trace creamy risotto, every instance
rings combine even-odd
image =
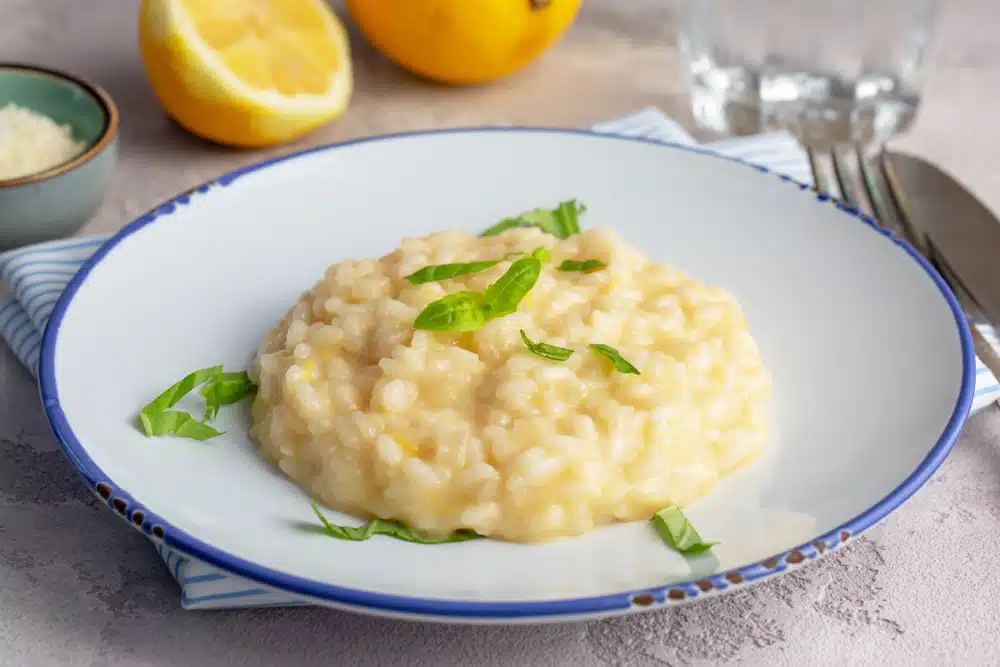
[[[252,434],[266,457],[322,503],[359,516],[396,519],[419,531],[440,535],[460,528],[511,541],[535,541],[580,533],[609,522],[645,519],[668,505],[685,505],[711,490],[723,476],[760,456],[769,438],[770,382],[736,301],[722,289],[705,285],[670,267],[653,263],[611,229],[593,229],[562,240],[533,228],[522,228],[483,238],[454,230],[403,240],[399,248],[381,259],[350,260],[331,266],[270,333],[248,373],[259,387],[253,408]],[[512,314],[489,320],[475,332],[457,333],[415,330],[414,319],[434,300],[460,291],[481,292],[505,273],[518,254],[542,247],[552,252],[534,286]],[[427,266],[507,258],[485,271],[414,286],[405,277]],[[575,350],[565,362],[539,356],[528,349],[520,331],[532,341]],[[588,347],[592,344],[610,345],[639,370],[639,375],[620,372],[610,360]],[[606,267],[588,272],[557,270],[565,260],[600,260]]]

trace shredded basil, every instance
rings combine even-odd
[[[143,414],[141,418],[145,434],[150,437],[155,436],[173,435],[179,437],[203,441],[219,436],[221,432],[203,422],[197,420],[186,412],[169,410],[150,414]]]
[[[444,280],[456,277],[480,272],[488,269],[498,264],[501,260],[435,265],[425,267],[407,276],[406,280],[415,285]]]
[[[580,233],[579,218],[587,208],[574,199],[562,202],[554,209],[544,209],[540,208],[527,211],[516,217],[502,220],[481,233],[481,236],[494,236],[513,228],[534,226],[560,239],[565,239],[572,235]]]
[[[484,271],[495,266],[501,262],[525,254],[517,251],[508,253],[502,260],[497,260],[463,263],[455,263],[427,266],[405,277],[411,284],[417,285],[431,282],[435,282]],[[551,257],[550,251],[544,247],[538,247],[529,255],[544,263],[550,261]]]
[[[524,226],[520,217],[515,217],[513,218],[506,218],[483,231],[480,235],[482,237],[496,236],[508,230]]]
[[[536,226],[545,232],[562,239],[580,233],[579,216],[586,208],[575,200],[562,202],[554,209],[536,209],[523,213],[520,217],[527,226]]]
[[[618,371],[625,374],[641,375],[640,371],[628,361],[624,359],[618,351],[613,347],[602,344],[590,344],[589,347],[602,356],[610,360]]]
[[[670,506],[655,513],[651,519],[652,524],[663,541],[673,549],[685,555],[698,555],[711,549],[717,542],[705,542],[678,506]]]
[[[599,260],[593,259],[589,259],[584,261],[564,260],[557,268],[557,270],[569,272],[571,271],[589,273],[604,269],[608,266]]]
[[[141,412],[141,416],[160,413],[172,407],[195,388],[218,375],[222,372],[222,366],[214,366],[192,372],[167,389],[145,407]]]
[[[543,263],[543,264],[549,262],[551,259],[551,252],[547,248],[543,247],[537,247],[531,254],[531,256],[537,259]]]
[[[570,349],[552,345],[545,343],[531,341],[524,330],[520,330],[521,337],[526,346],[530,351],[538,356],[555,361],[566,361],[573,355],[574,351]]]
[[[250,380],[246,371],[232,372],[222,372],[219,366],[220,372],[207,381],[199,392],[206,402],[206,409],[203,421],[208,421],[213,419],[217,416],[221,406],[233,404],[256,392],[256,388]]]
[[[488,318],[483,295],[473,292],[464,291],[453,294],[447,295],[431,303],[421,311],[414,322],[414,328],[419,329],[433,331],[466,332],[475,331],[481,328]]]
[[[572,235],[580,234],[581,230],[579,223],[579,216],[586,212],[586,207],[574,199],[560,203],[554,213],[558,224],[564,235],[554,234],[560,238],[566,238]]]
[[[311,502],[313,510],[323,525],[328,535],[337,539],[353,541],[365,541],[376,535],[383,535],[397,539],[419,544],[437,544],[466,541],[481,538],[482,536],[470,530],[461,530],[442,537],[436,537],[425,535],[411,529],[397,521],[378,519],[371,520],[358,527],[335,525],[324,516],[315,500]]]
[[[515,312],[519,303],[535,284],[541,272],[542,260],[534,255],[516,260],[498,280],[487,287],[483,294],[464,291],[442,297],[428,305],[417,317],[414,323],[414,328],[433,331],[468,332],[479,330],[489,319],[501,317]]]
[[[504,274],[495,282],[486,288],[482,296],[488,315],[490,319],[506,316],[516,311],[519,303],[535,284],[541,272],[542,261],[535,257],[525,257],[515,261]]]
[[[166,390],[140,411],[140,423],[145,434],[150,437],[168,435],[206,441],[223,433],[204,423],[216,417],[221,406],[235,403],[256,390],[245,372],[223,372],[221,365],[202,369],[189,374]],[[199,421],[186,412],[169,409],[200,385],[204,385],[198,393],[206,400],[206,408],[203,420]]]

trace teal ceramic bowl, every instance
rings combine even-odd
[[[0,109],[11,103],[49,117],[61,125],[70,125],[74,139],[86,143],[87,149],[75,158],[40,172],[0,181],[0,250],[71,235],[92,217],[102,202],[117,163],[118,112],[110,96],[99,87],[71,75],[31,65],[0,63]]]

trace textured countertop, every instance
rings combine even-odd
[[[739,593],[674,610],[597,622],[535,627],[450,627],[388,621],[314,608],[190,613],[180,608],[177,588],[148,542],[92,499],[58,451],[43,416],[33,381],[3,346],[0,357],[0,664],[5,667],[286,665],[291,666],[498,665],[591,667],[849,665],[906,666],[1000,664],[1000,412],[995,406],[973,419],[946,464],[921,492],[882,525],[820,563]],[[582,17],[565,40],[536,66],[499,85],[470,89],[444,89],[415,80],[381,59],[354,34],[357,90],[352,107],[344,118],[313,135],[303,145],[408,129],[494,124],[584,126],[653,104],[689,123],[675,46],[674,2],[650,0],[586,0]],[[107,87],[122,111],[121,167],[107,201],[85,232],[112,231],[162,199],[238,165],[261,159],[266,152],[236,152],[213,147],[187,136],[164,117],[144,81],[135,43],[136,0],[0,0],[0,60],[35,62],[74,71]],[[928,157],[957,174],[995,210],[1000,210],[1000,125],[995,122],[1000,86],[1000,4],[986,0],[957,0],[945,6],[925,106],[912,133],[894,144]]]

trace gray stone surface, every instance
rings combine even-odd
[[[38,403],[34,383],[5,349],[0,354],[0,666],[158,666],[499,665],[599,667],[842,665],[1000,665],[1000,522],[1000,412],[995,407],[973,419],[946,465],[912,501],[875,530],[820,563],[737,594],[670,611],[584,624],[506,628],[448,627],[380,620],[320,609],[188,612],[179,608],[177,588],[147,541],[91,499],[57,450]],[[380,59],[355,35],[358,88],[350,113],[301,145],[402,129],[496,123],[582,126],[653,104],[687,121],[684,94],[676,69],[674,3],[651,0],[586,0],[584,14],[567,39],[537,66],[501,84],[475,89],[440,89],[407,76]],[[206,145],[184,134],[164,117],[145,84],[135,45],[136,2],[129,0],[0,0],[0,60],[29,61],[71,70],[104,84],[121,104],[122,116],[122,165],[107,202],[85,232],[111,231],[162,199],[232,167],[260,159],[265,153],[231,151]],[[956,172],[995,209],[1000,209],[1000,125],[995,123],[1000,77],[1000,5],[989,0],[956,0],[945,8],[926,105],[913,132],[896,143]]]

